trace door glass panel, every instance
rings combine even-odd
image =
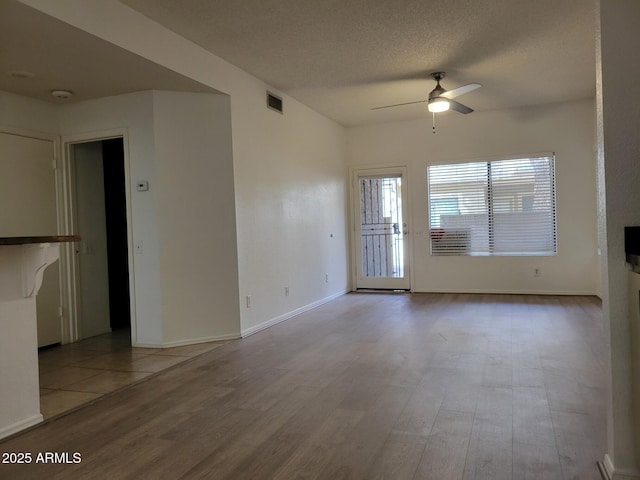
[[[376,176],[374,177],[360,177],[359,181],[360,187],[361,257],[361,272],[364,277],[404,278],[404,245],[403,238],[405,226],[402,220],[402,204],[401,177]]]

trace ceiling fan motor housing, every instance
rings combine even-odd
[[[439,97],[444,93],[447,91],[439,85],[429,93],[429,100],[432,100]]]
[[[429,96],[429,100],[439,97],[447,91],[440,85],[440,81],[445,77],[445,72],[434,72],[429,75],[437,82],[436,87],[430,92]]]

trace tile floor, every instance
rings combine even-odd
[[[121,330],[90,338],[74,343],[45,349],[39,352],[41,414],[47,419],[63,414],[103,396],[139,381],[154,374],[221,346],[227,342],[215,342],[183,346],[165,349],[137,348],[131,346],[129,330]]]

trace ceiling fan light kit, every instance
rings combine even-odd
[[[434,113],[438,113],[443,112],[449,110],[450,106],[449,101],[443,98],[439,98],[429,99],[427,107],[430,112]]]

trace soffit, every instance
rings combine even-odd
[[[197,92],[218,93],[211,88],[107,42],[13,0],[0,0],[0,90],[55,103],[65,103],[152,89]],[[75,95],[69,100],[57,100],[50,94],[53,89],[72,90]],[[10,71],[28,71],[35,75],[31,78],[14,78],[6,73]]]

